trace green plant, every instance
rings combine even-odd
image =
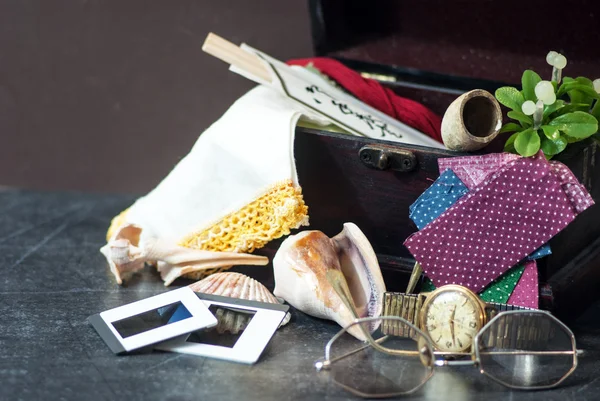
[[[502,127],[501,132],[515,132],[508,139],[504,147],[505,151],[527,156],[533,156],[541,149],[548,159],[561,152],[571,143],[581,141],[594,135],[594,139],[600,140],[600,134],[597,134],[600,117],[600,78],[593,81],[584,77],[571,78],[567,77],[561,80],[562,71],[568,62],[564,56],[555,52],[550,52],[547,57],[547,61],[553,68],[552,81],[544,81],[538,74],[531,70],[524,71],[522,78],[522,91],[512,87],[503,87],[496,90],[495,97],[502,104],[510,109],[507,116],[516,121],[507,123]]]

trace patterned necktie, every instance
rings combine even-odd
[[[520,283],[526,266],[521,264],[511,268],[504,274],[499,277],[487,286],[478,294],[481,299],[486,302],[504,303],[508,303],[509,299],[515,292],[522,293],[526,290],[520,291],[519,292],[518,285]],[[421,292],[430,292],[435,290],[436,288],[432,281],[428,278],[426,276],[421,287]],[[527,286],[527,291],[532,290],[537,293],[537,282],[532,288],[531,284]],[[519,303],[522,297],[517,297],[515,305],[531,307],[531,306]]]
[[[447,169],[452,169],[459,180],[466,186],[468,190],[472,190],[489,176],[497,171],[509,162],[521,157],[510,153],[494,153],[480,156],[471,156],[447,158],[438,159],[438,164],[441,175]],[[553,254],[549,244],[544,244],[529,255],[526,260],[535,260]]]
[[[518,265],[511,268],[483,289],[479,294],[480,298],[487,302],[506,303],[511,299],[513,305],[524,306],[532,308],[538,308],[538,297],[537,268],[535,263],[528,263],[524,265]],[[467,187],[457,175],[450,169],[446,169],[436,180],[409,208],[409,216],[420,230],[440,215],[468,192]],[[474,156],[481,163],[469,163],[469,157],[455,159],[466,160],[468,167],[469,177],[481,177],[477,169],[487,168],[489,164],[495,165],[498,159],[495,154],[491,154],[490,163],[481,159],[489,156]],[[550,249],[547,243],[526,258],[531,260],[540,258],[550,253]],[[422,293],[435,290],[435,285],[426,277],[421,288]],[[523,278],[523,273],[526,267],[529,273]],[[473,180],[473,186],[480,182]],[[535,275],[530,274],[533,268]],[[445,159],[449,161],[454,159]],[[496,169],[502,166],[498,165]]]
[[[477,292],[497,277],[542,245],[569,224],[577,214],[593,204],[593,200],[568,169],[559,163],[549,164],[541,152],[537,156],[530,158],[518,158],[505,164],[497,172],[488,174],[484,182],[476,187],[423,229],[409,237],[404,243],[436,286],[453,283],[466,286]]]
[[[537,267],[537,263],[534,261],[529,261],[525,264],[523,273],[519,280],[517,285],[507,301],[508,304],[528,307],[537,309],[539,305],[538,272]]]
[[[446,169],[428,189],[424,191],[414,203],[409,208],[409,216],[419,230],[423,228],[449,208],[468,192],[468,188],[464,184],[451,169]]]
[[[517,155],[509,153],[493,153],[488,155],[444,158],[438,159],[438,166],[441,175],[447,169],[453,170],[456,175],[465,185],[470,191],[484,181],[489,176],[497,171],[509,162],[513,161],[521,157]]]

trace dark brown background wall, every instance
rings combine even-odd
[[[312,55],[307,2],[299,0],[42,0],[0,0],[0,185],[44,189],[65,189],[141,193],[150,190],[190,148],[199,134],[221,115],[232,102],[252,86],[246,79],[229,72],[226,65],[201,51],[201,46],[207,33],[213,31],[236,43],[245,42],[283,60]]]

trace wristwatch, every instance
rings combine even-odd
[[[504,311],[519,310],[535,310],[530,308],[496,303],[487,303],[481,300],[474,292],[467,288],[459,285],[450,284],[440,287],[430,293],[410,294],[388,292],[384,293],[384,305],[383,316],[399,316],[416,326],[428,336],[439,351],[460,353],[469,351],[474,338],[484,325],[497,314]],[[414,338],[416,333],[407,326],[401,324],[397,321],[383,321],[382,333]]]

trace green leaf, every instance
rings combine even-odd
[[[571,137],[565,134],[564,134],[560,136],[564,138],[565,138],[569,144],[572,143],[579,142],[587,138],[577,138]]]
[[[571,103],[583,104],[586,106],[579,110],[584,111],[588,111],[594,99],[591,97],[577,90],[573,90],[568,92],[569,100],[570,98]]]
[[[562,95],[566,94],[568,85],[570,85],[576,83],[576,82],[573,78],[567,77],[563,77],[562,82],[556,94],[557,98],[561,97]]]
[[[515,150],[514,143],[516,138],[518,134],[519,133],[515,133],[508,138],[504,146],[504,150],[505,152],[516,153],[516,148]]]
[[[509,108],[517,111],[521,111],[521,107],[524,102],[524,98],[520,91],[513,87],[501,87],[496,90],[495,96],[500,103]]]
[[[556,102],[550,105],[545,106],[544,108],[543,115],[543,119],[545,119],[553,113],[562,108],[565,106],[565,102],[562,100],[556,100]]]
[[[589,105],[582,103],[572,103],[570,104],[565,104],[565,106],[556,111],[553,116],[549,116],[552,118],[556,118],[558,116],[565,114],[571,113],[576,111],[580,111],[587,112],[589,109]]]
[[[535,93],[535,87],[540,81],[541,83],[541,78],[538,74],[531,70],[525,70],[522,76],[522,87],[523,95],[525,100],[530,100],[536,102],[537,99]]]
[[[575,79],[575,81],[583,85],[589,86],[589,87],[593,88],[593,82],[591,79],[584,77],[580,76]]]
[[[566,138],[560,137],[554,140],[549,139],[545,136],[541,138],[541,148],[545,155],[552,156],[557,154],[563,151],[566,147],[568,142]]]
[[[580,92],[585,95],[592,98],[596,99],[598,98],[598,94],[593,88],[588,86],[575,83],[576,84],[567,85],[566,90],[570,98],[572,98],[571,93],[571,92],[576,91]]]
[[[540,138],[537,132],[530,128],[527,129],[518,133],[514,141],[514,146],[518,153],[526,157],[533,156],[539,151],[540,147]]]
[[[531,117],[526,115],[520,111],[509,111],[507,114],[508,117],[518,121],[525,127],[531,126],[533,123],[533,121]]]
[[[593,83],[591,80],[585,77],[578,77],[575,79],[565,77],[561,86],[557,94],[557,98],[567,93],[572,103],[584,103],[590,106],[593,99],[598,99],[599,97],[598,93],[594,90]]]
[[[595,117],[587,113],[580,111],[561,115],[550,121],[548,125],[556,127],[569,136],[575,138],[586,138],[598,131],[598,122]]]
[[[594,83],[591,79],[584,77],[577,77],[576,79],[575,77],[575,82],[579,84],[580,85],[587,86],[593,89],[594,87]]]
[[[501,128],[500,133],[512,132],[519,131],[523,129],[519,124],[513,123],[507,123]]]
[[[546,125],[542,125],[541,128],[546,137],[551,140],[555,140],[559,138],[560,137],[560,133],[558,128],[554,126]]]
[[[594,116],[599,122],[600,120],[600,98],[598,101],[597,99],[594,105],[594,106],[590,112],[590,114]]]

